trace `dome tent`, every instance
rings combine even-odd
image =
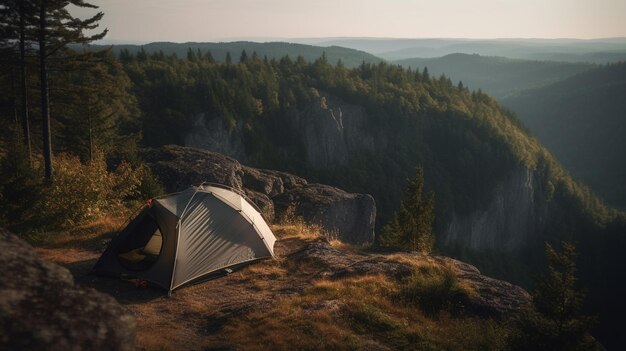
[[[182,192],[151,199],[148,204],[112,241],[99,260],[94,268],[95,273],[107,274],[116,276],[128,275],[143,279],[171,291],[183,285],[197,280],[209,274],[248,262],[274,256],[273,249],[276,238],[258,210],[243,194],[214,184],[208,185],[203,184],[199,186],[193,186]]]

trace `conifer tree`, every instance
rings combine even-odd
[[[102,38],[106,35],[107,30],[91,35],[86,35],[84,31],[97,29],[99,20],[104,16],[102,12],[84,20],[75,17],[70,14],[68,7],[72,5],[77,7],[97,9],[97,7],[82,0],[41,0],[39,3],[38,30],[39,64],[42,124],[43,136],[44,175],[47,180],[52,180],[52,152],[49,95],[47,66],[49,62],[49,58],[60,53],[67,54],[65,60],[72,57],[71,51],[67,49],[67,44],[85,44]]]
[[[585,294],[576,288],[576,253],[575,244],[564,242],[562,246],[562,251],[557,251],[550,245],[546,243],[546,254],[549,264],[548,273],[538,279],[536,288],[533,294],[533,303],[516,319],[514,331],[509,339],[509,349],[514,350],[594,350],[598,345],[590,334],[590,330],[594,323],[594,318],[582,314],[582,306]]]
[[[205,60],[207,60],[209,62],[214,62],[214,59],[212,54],[210,50],[207,50],[204,56]]]
[[[32,45],[33,39],[33,26],[37,8],[34,0],[7,0],[0,9],[0,47],[2,58],[2,64],[7,65],[6,67],[19,66],[19,90],[19,94],[15,90],[12,94],[14,99],[19,95],[20,101],[20,118],[22,130],[22,141],[27,150],[27,154],[29,159],[31,158],[31,142],[28,109],[27,59],[27,53]],[[9,68],[13,77],[13,69]],[[19,50],[19,55],[14,54]]]
[[[401,202],[399,211],[394,214],[392,220],[384,227],[379,243],[383,246],[408,249],[412,251],[417,251],[425,253],[431,252],[434,244],[434,236],[432,230],[434,219],[434,210],[435,202],[434,193],[430,192],[424,199],[423,193],[424,187],[424,177],[423,168],[419,167],[416,171],[416,175],[410,179],[409,178],[404,200]]]
[[[192,48],[188,48],[187,55],[187,60],[191,62],[195,62],[197,59],[196,53]]]
[[[99,63],[94,65],[90,69],[73,72],[69,75],[69,80],[63,82],[66,93],[59,97],[57,104],[62,106],[64,111],[63,116],[57,118],[62,126],[59,133],[61,141],[66,150],[80,156],[82,160],[93,161],[96,149],[107,154],[114,150],[115,145],[121,145],[129,136],[120,131],[120,125],[129,119],[132,114],[136,115],[136,102],[130,91],[131,84],[119,62],[115,60],[109,52],[102,52],[97,54]]]

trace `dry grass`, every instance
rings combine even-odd
[[[316,280],[301,296],[278,300],[271,309],[257,311],[231,321],[224,329],[239,349],[267,349],[282,350],[305,349],[326,349],[347,350],[370,349],[383,345],[396,349],[499,350],[503,347],[504,328],[492,321],[464,317],[460,318],[444,313],[432,318],[417,307],[398,304],[395,298],[400,290],[398,283],[384,276],[365,276],[341,280]]]
[[[297,216],[295,213],[295,208],[290,205],[284,212],[277,223],[272,229],[276,228],[280,232],[282,229],[291,235],[286,237],[296,237],[305,240],[312,240],[320,238],[324,238],[330,241],[336,241],[338,237],[338,233],[335,231],[326,231],[321,225],[314,223],[307,223],[302,216]]]
[[[446,310],[436,315],[426,314],[418,304],[408,304],[400,298],[406,283],[381,275],[368,275],[335,280],[321,279],[316,275],[319,269],[288,256],[308,242],[319,239],[325,235],[318,228],[298,222],[275,224],[272,228],[279,240],[276,245],[277,258],[256,263],[227,276],[177,290],[171,298],[166,298],[162,291],[137,289],[127,282],[108,278],[85,278],[84,273],[92,266],[99,255],[97,245],[114,232],[125,222],[125,218],[105,217],[87,225],[76,227],[45,242],[38,250],[43,257],[68,266],[81,283],[113,295],[135,315],[137,320],[136,349],[149,350],[205,349],[278,350],[313,350],[324,349],[347,350],[391,349],[462,350],[501,350],[506,328],[489,320],[450,315]],[[388,256],[389,259],[409,264],[415,268],[416,273],[430,273],[436,276],[443,268],[428,256],[398,254]],[[361,247],[330,241],[336,248],[350,252],[362,251]]]

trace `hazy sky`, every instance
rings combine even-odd
[[[626,37],[626,0],[377,0],[127,0],[91,0],[106,14],[101,24],[109,29],[107,40],[142,41],[209,41],[250,38],[369,37],[423,38],[430,37],[479,38],[583,38]]]

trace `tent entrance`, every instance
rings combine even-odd
[[[126,240],[119,245],[116,251],[117,258],[121,265],[127,269],[135,271],[140,271],[149,269],[157,260],[161,253],[163,241],[163,235],[153,214],[148,209],[137,223],[129,228],[130,232]]]

